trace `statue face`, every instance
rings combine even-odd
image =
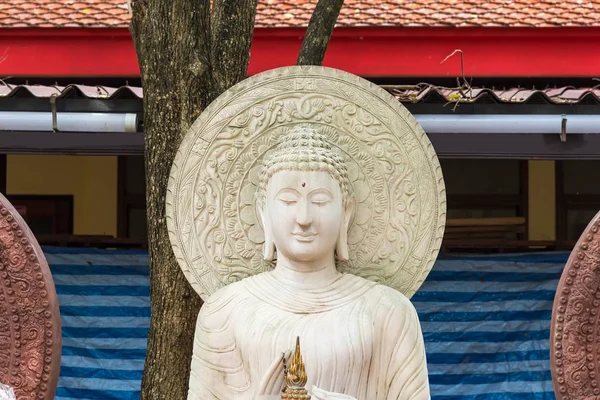
[[[326,172],[320,171],[280,171],[273,175],[268,184],[266,194],[266,208],[264,216],[267,228],[271,230],[273,240],[278,252],[291,261],[312,263],[327,259],[333,256],[342,223],[343,214],[342,197],[338,182]]]

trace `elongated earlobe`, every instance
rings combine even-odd
[[[273,261],[274,257],[275,249],[274,243],[272,239],[272,234],[271,236],[270,230],[266,230],[265,233],[265,241],[263,249],[263,256],[264,260],[269,261]]]
[[[342,228],[339,235],[336,247],[336,252],[338,260],[343,261],[347,261],[349,258],[349,253],[347,241],[347,232],[346,230]]]
[[[261,207],[257,203],[257,208],[260,218],[263,229],[264,235],[263,255],[263,259],[267,261],[273,261],[274,257],[275,249],[272,232],[266,218],[265,217],[264,212]]]
[[[338,260],[343,261],[349,261],[348,235],[349,225],[353,210],[353,205],[348,205],[343,212],[341,225],[339,234],[336,245],[336,253]]]

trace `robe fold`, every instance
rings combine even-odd
[[[266,371],[276,358],[281,358],[283,352],[293,350],[296,338],[300,336],[301,350],[308,378],[306,388],[310,390],[313,385],[327,391],[350,395],[359,400],[426,400],[430,398],[424,343],[417,314],[413,306],[405,296],[393,289],[350,274],[341,274],[332,282],[324,286],[313,287],[282,280],[270,271],[224,287],[215,293],[204,303],[198,318],[195,336],[188,400],[252,400]]]

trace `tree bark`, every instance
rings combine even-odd
[[[323,61],[336,22],[344,2],[344,0],[319,0],[311,17],[303,43],[297,61],[297,65],[321,65]]]
[[[133,2],[131,29],[140,67],[144,92],[146,199],[150,271],[151,318],[141,396],[141,400],[186,399],[187,388],[196,317],[202,302],[184,277],[172,252],[167,230],[165,214],[165,199],[170,168],[184,132],[208,102],[211,91],[206,35],[209,7],[209,0],[192,2],[183,0],[163,1],[148,0]]]
[[[213,73],[219,94],[223,92],[238,82],[246,78],[248,65],[250,57],[250,49],[252,41],[256,11],[257,0],[214,0],[211,16],[212,24],[212,41],[211,52],[213,63]]]
[[[202,302],[185,278],[173,254],[167,231],[165,212],[165,200],[171,165],[184,134],[205,107],[223,91],[246,76],[256,8],[256,0],[214,0],[211,11],[210,0],[138,0],[131,3],[131,30],[139,62],[144,92],[144,115],[146,186],[146,205],[149,246],[151,317],[146,359],[142,384],[141,400],[186,399],[187,394],[196,318]]]

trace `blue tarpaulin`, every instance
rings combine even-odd
[[[412,299],[420,317],[426,346],[432,396],[432,400],[498,400],[502,399],[545,400],[554,399],[549,366],[549,331],[553,298],[562,269],[568,257],[568,253],[538,253],[534,254],[510,255],[442,257],[437,262],[425,283]],[[76,248],[45,247],[44,251],[50,265],[58,293],[63,327],[63,356],[56,400],[94,399],[119,400],[139,399],[150,313],[149,299],[148,256],[146,251],[118,251]]]

